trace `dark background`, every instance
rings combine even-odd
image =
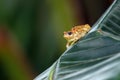
[[[0,0],[0,76],[1,80],[31,80],[50,66],[58,59],[61,54],[65,51],[66,47],[65,48],[66,43],[65,39],[63,37],[63,32],[70,29],[72,27],[76,25],[86,24],[87,23],[91,25],[92,26],[97,20],[105,11],[109,6],[112,2],[114,0]]]

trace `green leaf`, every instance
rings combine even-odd
[[[119,80],[120,78],[120,67],[119,69],[120,63],[120,23],[120,0],[115,0],[113,3],[100,19],[97,21],[95,25],[94,24],[91,30],[84,38],[80,40],[64,52],[60,57],[51,67],[34,79],[35,80]]]

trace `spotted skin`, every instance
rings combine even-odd
[[[64,32],[64,36],[63,36],[67,41],[66,47],[68,48],[80,39],[86,35],[86,33],[92,28],[87,24],[83,25],[81,25],[73,27],[70,31],[66,31]]]

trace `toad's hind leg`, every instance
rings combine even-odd
[[[75,39],[75,40],[67,43],[66,46],[68,48],[74,44],[74,43],[78,41],[78,39]]]
[[[79,38],[77,38],[73,41],[71,41],[67,42],[66,47],[69,48],[71,46],[79,40]]]
[[[76,42],[74,41],[69,41],[71,42],[67,42],[66,47],[67,48],[68,48]]]
[[[75,39],[75,40],[71,42],[71,46],[72,45],[78,41],[78,39]]]

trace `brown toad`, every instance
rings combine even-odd
[[[67,41],[66,47],[68,48],[69,47],[72,45],[81,38],[85,36],[86,34],[91,28],[88,24],[84,24],[86,25],[81,25],[73,27],[70,31],[64,32],[64,37]]]

